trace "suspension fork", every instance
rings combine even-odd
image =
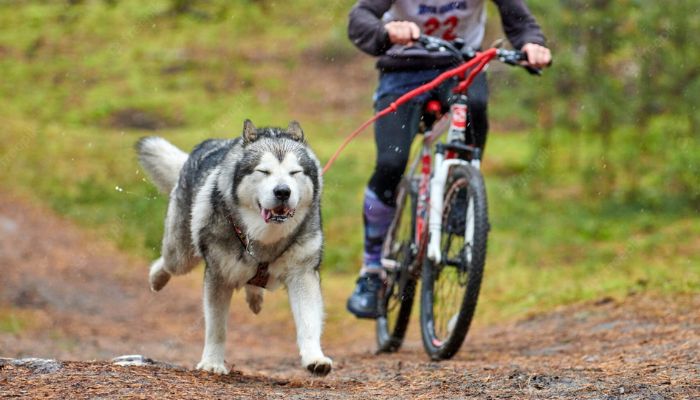
[[[437,144],[434,160],[433,176],[430,182],[430,210],[428,219],[429,223],[429,240],[427,248],[427,256],[433,263],[438,264],[441,262],[441,256],[440,241],[442,230],[442,215],[444,196],[444,190],[448,173],[453,166],[460,165],[469,165],[467,161],[457,158],[453,158],[445,160],[445,150],[442,144]]]

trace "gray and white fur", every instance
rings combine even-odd
[[[332,360],[324,355],[320,345],[323,317],[323,304],[318,270],[321,262],[323,241],[320,208],[322,184],[320,163],[305,141],[302,128],[293,120],[287,128],[257,128],[247,119],[241,137],[229,140],[208,140],[196,146],[189,155],[159,137],[144,137],[136,145],[140,163],[159,189],[170,195],[166,218],[161,257],[152,264],[149,276],[152,291],[160,291],[173,275],[187,274],[203,259],[205,263],[204,286],[205,342],[202,358],[196,368],[220,374],[229,373],[224,360],[227,318],[232,291],[245,287],[248,306],[255,314],[261,310],[264,289],[246,284],[256,273],[259,263],[269,263],[269,279],[265,289],[272,290],[282,285],[286,287],[295,322],[302,365],[314,374],[325,375],[331,370]],[[244,236],[249,244],[246,250],[238,236]],[[239,228],[241,235],[237,236],[234,226]]]

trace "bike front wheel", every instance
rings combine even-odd
[[[440,240],[441,257],[440,263],[434,263],[426,257],[423,265],[421,299],[421,332],[425,350],[433,360],[449,359],[459,350],[469,329],[477,303],[485,263],[489,225],[486,193],[483,178],[479,170],[469,165],[458,165],[450,170],[446,183],[442,215],[442,232]]]
[[[386,274],[385,284],[379,296],[379,316],[376,321],[376,334],[379,352],[395,352],[400,348],[406,332],[414,300],[417,276],[413,275],[413,266],[415,262],[415,248],[413,239],[415,232],[415,192],[411,187],[411,179],[404,178],[399,185],[396,203],[396,212],[385,239],[382,252],[382,261]]]

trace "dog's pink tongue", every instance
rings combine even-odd
[[[261,215],[265,222],[266,223],[268,223],[272,215],[272,211],[268,209],[262,208],[261,211]]]

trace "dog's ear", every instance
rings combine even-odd
[[[297,141],[302,142],[304,141],[304,134],[302,129],[299,123],[295,120],[294,120],[289,123],[289,124],[287,128],[287,132],[292,138],[293,139]]]
[[[244,144],[248,144],[255,141],[257,138],[257,130],[256,128],[250,119],[246,119],[244,122],[243,133],[243,140]]]

